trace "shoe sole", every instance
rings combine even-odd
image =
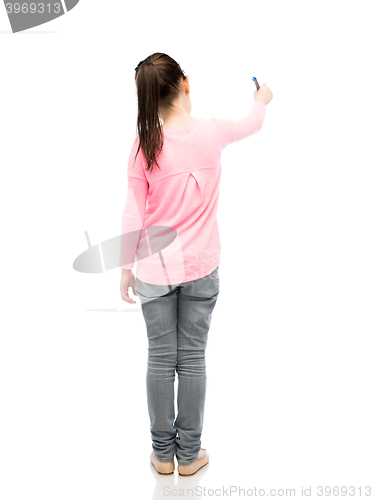
[[[190,474],[184,474],[179,472],[179,475],[184,476],[191,476],[193,475],[209,463],[208,461],[207,463],[198,468],[196,471]]]

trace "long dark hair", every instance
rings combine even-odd
[[[135,78],[137,90],[138,102],[137,131],[139,138],[139,145],[135,157],[135,161],[141,147],[147,161],[147,170],[152,171],[154,162],[160,171],[156,158],[161,152],[164,142],[164,138],[159,115],[160,110],[172,109],[172,101],[179,95],[181,82],[186,79],[186,76],[178,63],[168,55],[163,53],[154,53],[139,63],[135,70]]]

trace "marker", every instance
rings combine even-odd
[[[257,77],[253,77],[252,79],[255,83],[257,91],[258,90],[259,90],[260,87],[258,82],[256,78]]]

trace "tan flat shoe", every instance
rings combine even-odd
[[[206,465],[209,461],[209,456],[206,450],[206,449],[201,448],[198,457],[192,464],[185,466],[178,465],[178,471],[180,475],[185,476],[189,476],[194,474],[201,468]]]
[[[150,455],[150,460],[153,465],[159,474],[171,474],[174,472],[175,468],[174,461],[168,462],[162,462],[157,459],[154,454],[154,452],[153,451]]]

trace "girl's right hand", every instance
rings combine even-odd
[[[254,92],[254,100],[257,101],[262,102],[266,105],[272,100],[273,96],[273,95],[269,87],[267,87],[265,83],[263,83],[258,90]]]

